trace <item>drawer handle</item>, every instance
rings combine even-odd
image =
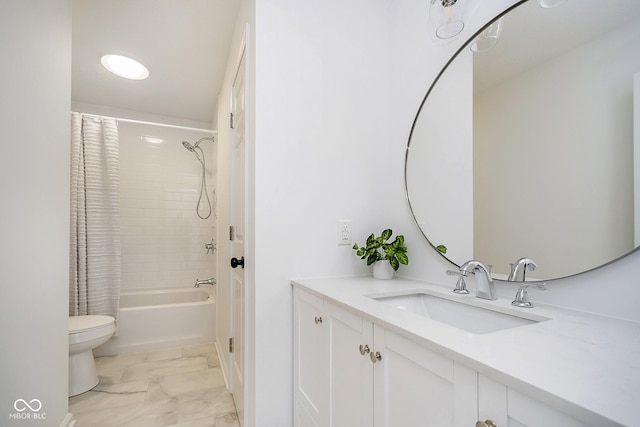
[[[322,317],[316,317],[315,316],[314,321],[316,325],[321,324],[322,324]]]
[[[360,344],[359,349],[360,354],[364,356],[366,354],[370,353],[370,347],[369,349],[368,345],[361,345]]]
[[[375,362],[381,361],[382,357],[380,353],[378,352],[374,352],[376,353],[371,352],[370,354],[370,358],[372,362],[373,363],[377,363]]]
[[[477,421],[476,423],[476,427],[497,427],[493,422],[492,420],[488,419],[483,422],[484,421]]]

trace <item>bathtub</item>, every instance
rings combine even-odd
[[[215,341],[215,295],[210,286],[203,286],[199,288],[191,287],[147,289],[141,288],[121,291],[118,330],[117,334],[104,344],[94,349],[94,356],[102,356],[205,343]]]

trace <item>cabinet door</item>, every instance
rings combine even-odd
[[[478,380],[479,398],[479,418],[483,420],[490,419],[498,426],[515,427],[535,427],[539,426],[552,427],[588,427],[588,425],[519,392],[511,388],[480,375]]]
[[[329,402],[329,331],[326,318],[323,314],[323,299],[294,287],[294,379],[296,404],[302,406],[306,412],[298,414],[306,419],[312,418],[318,426],[327,426]],[[303,425],[311,425],[310,421],[305,421]]]
[[[477,373],[435,352],[421,346],[404,337],[375,325],[375,351],[380,352],[381,360],[374,366],[374,390],[375,426],[395,427],[404,426],[439,426],[464,427],[473,426],[477,420]]]
[[[373,346],[373,324],[352,313],[327,303],[327,309],[329,314],[330,342],[331,347],[330,362],[331,379],[330,392],[330,425],[334,427],[373,427],[373,363],[370,358],[370,350]]]
[[[294,427],[321,427],[318,423],[316,419],[307,411],[305,407],[297,398],[295,402],[294,413]]]

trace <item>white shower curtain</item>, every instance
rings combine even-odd
[[[119,152],[117,122],[113,119],[77,113],[72,113],[71,207],[70,266],[70,315],[108,315],[114,317],[117,323],[121,274],[120,220],[119,201]]]

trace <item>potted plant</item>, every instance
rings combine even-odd
[[[361,259],[366,260],[367,265],[374,265],[374,277],[379,278],[389,279],[393,277],[394,272],[398,270],[400,264],[408,265],[407,247],[404,242],[404,235],[398,235],[392,242],[388,242],[392,235],[392,229],[385,229],[377,238],[373,233],[366,239],[366,246],[359,247],[358,244],[354,244],[353,248]]]

